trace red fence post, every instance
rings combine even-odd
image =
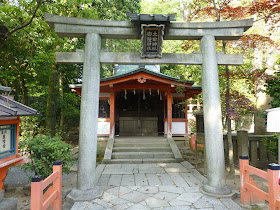
[[[58,195],[56,199],[53,204],[53,209],[56,210],[61,210],[62,208],[62,162],[60,161],[57,161],[53,162],[53,172],[57,171],[58,176],[53,182],[53,189],[54,191],[58,191]]]
[[[191,133],[191,149],[194,150],[195,148],[195,144],[196,136],[195,138],[194,133]]]
[[[30,209],[33,210],[40,210],[42,209],[43,199],[43,195],[42,180],[42,176],[33,176],[31,180],[31,205]]]
[[[279,179],[280,165],[272,163],[273,164],[268,164],[268,193],[269,205],[269,209],[273,210],[275,209],[279,209],[277,199],[279,199],[280,193]]]
[[[241,202],[243,205],[247,205],[250,204],[250,193],[247,188],[246,185],[248,183],[249,179],[249,172],[245,170],[245,166],[248,165],[249,165],[249,160],[247,155],[241,155],[239,158],[240,177],[240,196]]]

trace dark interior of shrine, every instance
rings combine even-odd
[[[142,126],[152,126],[148,124],[152,121],[156,121],[157,125],[156,126],[158,135],[163,135],[164,129],[164,104],[163,97],[156,92],[139,90],[140,91],[126,92],[128,93],[122,92],[118,93],[116,99],[116,134],[119,134],[121,129],[119,125],[120,124],[120,120],[124,119],[125,120],[131,118],[137,120],[137,128],[135,131],[136,136]],[[146,134],[151,134],[149,129],[146,129],[139,133]],[[145,124],[147,125],[142,125]]]

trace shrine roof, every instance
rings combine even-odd
[[[177,78],[160,73],[148,70],[149,69],[143,68],[139,68],[137,69],[123,74],[111,76],[112,77],[103,78],[102,77],[101,82],[109,81],[125,77],[142,72],[155,76],[161,78],[165,79],[182,83],[186,84],[190,84],[192,85],[195,83],[192,81],[180,81],[179,78]]]
[[[0,117],[6,117],[19,116],[23,116],[38,115],[39,113],[38,111],[20,103],[4,95],[0,95]]]
[[[0,85],[0,91],[11,91],[11,87],[7,87],[3,86]]]
[[[192,81],[187,81],[189,80],[181,81],[177,76],[177,78],[160,73],[148,70],[149,69],[141,68],[136,69],[136,70],[121,74],[117,75],[109,76],[111,77],[101,78],[100,80],[101,84],[103,82],[107,82],[123,78],[139,73],[145,73],[161,78],[176,82],[183,84],[193,85],[195,83]],[[72,88],[82,88],[82,84],[69,84],[69,87]],[[193,86],[189,88],[192,89],[201,89],[201,86]]]
[[[202,88],[202,86],[198,85],[200,86],[193,86],[190,88],[189,89],[197,90],[201,90]]]

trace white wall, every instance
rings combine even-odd
[[[172,134],[182,135],[186,134],[186,127],[185,123],[187,122],[172,122]],[[165,121],[165,135],[167,132],[167,121]]]
[[[105,134],[107,135],[108,134],[109,136],[110,132],[110,122],[103,121],[99,121],[98,124],[98,135],[105,135]]]

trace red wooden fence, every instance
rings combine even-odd
[[[265,201],[269,202],[269,209],[271,210],[280,209],[280,186],[279,179],[280,165],[276,164],[268,164],[268,168],[267,172],[261,170],[257,168],[250,166],[248,156],[242,155],[239,160],[240,172],[240,191],[241,203],[244,205],[248,205],[256,203],[264,203]],[[250,177],[250,173],[258,176],[264,179],[268,180],[268,192],[262,191],[255,181]]]
[[[34,176],[31,181],[31,210],[43,210],[47,209],[51,206],[53,210],[61,210],[62,208],[62,165],[61,161],[55,161],[53,164],[53,173],[44,180],[43,181],[41,176]],[[49,186],[45,193],[43,191]]]
[[[194,133],[191,133],[191,149],[193,150],[197,148],[195,147],[199,147],[203,148],[205,146],[202,144],[198,144],[196,140],[196,135],[195,137]]]

